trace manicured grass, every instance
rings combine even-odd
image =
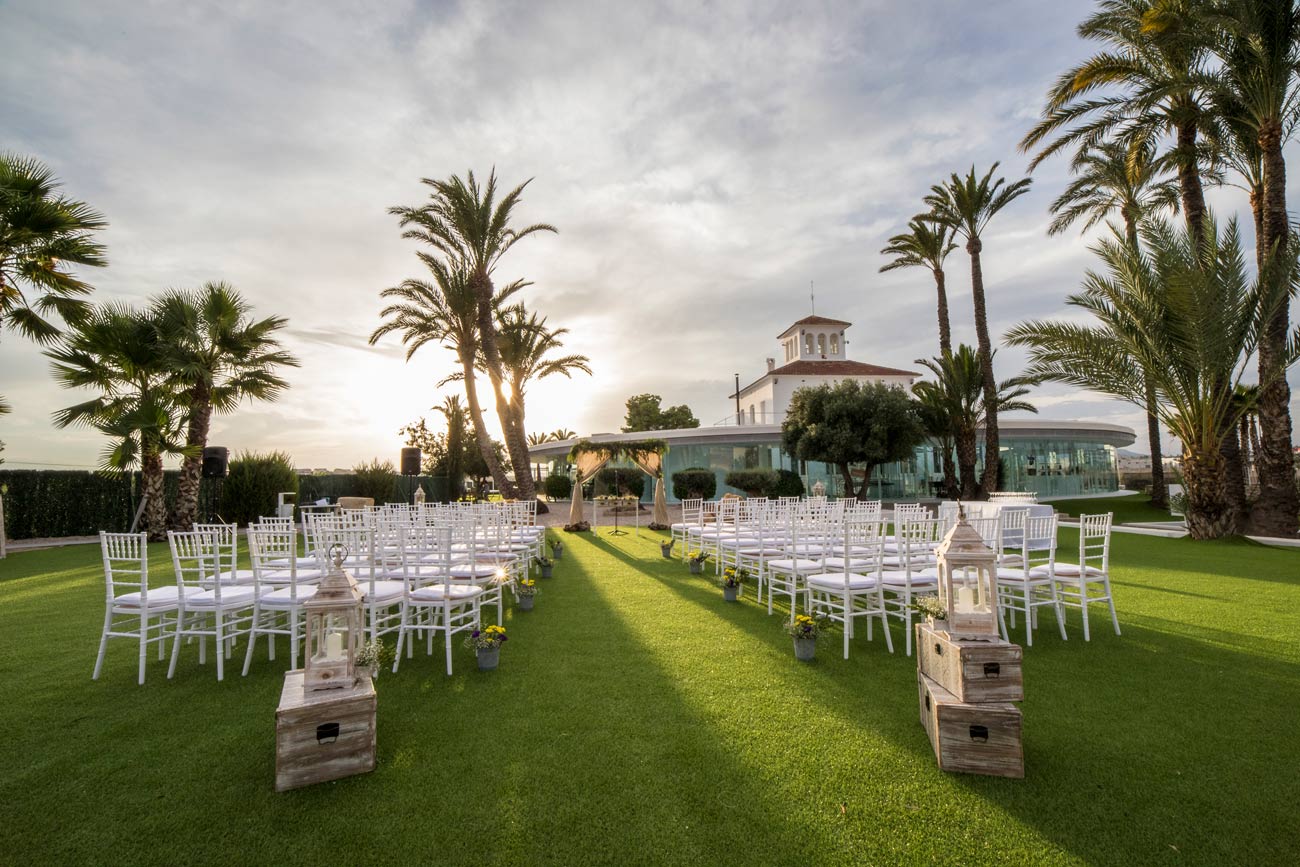
[[[1095,498],[1053,500],[1046,501],[1059,512],[1075,516],[1082,514],[1114,513],[1114,522],[1118,524],[1133,523],[1171,522],[1179,519],[1172,518],[1168,510],[1153,507],[1147,494],[1135,494],[1130,496]]]
[[[914,660],[884,647],[860,633],[846,662],[834,632],[811,664],[797,663],[779,622],[749,598],[728,606],[715,587],[660,557],[653,533],[573,536],[532,613],[507,611],[509,635],[498,672],[478,673],[470,650],[456,649],[456,675],[446,678],[441,657],[418,655],[379,680],[379,767],[370,775],[279,795],[273,793],[274,718],[287,652],[221,684],[188,648],[173,682],[156,661],[138,688],[131,642],[114,643],[101,681],[89,680],[104,602],[94,546],[16,555],[0,563],[1,802],[0,863],[70,863],[789,864],[1294,864],[1300,854],[1300,725],[1300,555],[1238,541],[1209,543],[1116,535],[1114,579],[1124,635],[1115,636],[1097,609],[1092,643],[1083,643],[1078,613],[1070,615],[1068,643],[1045,621],[1025,659],[1025,780],[946,775],[938,770],[918,719]],[[152,559],[161,580],[170,572],[160,547]],[[1077,543],[1063,530],[1063,551]]]

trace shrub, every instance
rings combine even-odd
[[[376,504],[405,499],[398,495],[397,488],[398,476],[395,467],[391,461],[381,461],[377,458],[369,462],[356,465],[353,469],[353,474],[356,478],[356,496],[373,498]]]
[[[543,480],[543,489],[546,496],[552,500],[563,500],[571,497],[573,484],[571,479],[565,474],[550,474]]]
[[[775,483],[775,474],[770,470],[752,469],[754,470],[733,470],[727,474],[724,481],[726,485],[742,491],[749,497],[767,496],[767,492]]]
[[[673,496],[678,499],[698,498],[711,499],[717,494],[717,483],[716,476],[712,470],[701,468],[689,468],[672,474]]]
[[[767,497],[799,497],[804,495],[805,489],[803,481],[797,473],[787,469],[781,469],[776,471],[773,483],[767,492]]]
[[[598,471],[596,478],[598,489],[611,494],[634,496],[640,498],[644,492],[646,475],[640,470],[635,468],[621,468],[605,467]]]
[[[281,451],[262,454],[243,452],[231,461],[221,491],[222,517],[227,521],[245,525],[256,521],[258,517],[275,515],[278,501],[277,495],[282,492],[299,493],[299,479],[289,456]]]

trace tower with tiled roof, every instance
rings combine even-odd
[[[778,365],[776,358],[767,358],[767,371],[755,381],[739,390],[739,424],[779,424],[783,419],[793,392],[800,387],[832,384],[848,379],[907,388],[921,376],[916,372],[851,360],[847,356],[846,332],[851,322],[811,314],[795,322],[776,337],[781,345],[782,363]]]

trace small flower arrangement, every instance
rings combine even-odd
[[[467,648],[478,650],[491,650],[499,648],[507,639],[505,627],[497,625],[493,625],[480,629],[475,629],[464,643]]]
[[[393,661],[394,655],[392,648],[380,641],[371,641],[363,644],[359,647],[354,659],[355,665],[359,668],[369,669],[372,673]]]
[[[947,619],[947,612],[938,597],[934,595],[923,595],[916,598],[912,605],[914,610],[936,621],[942,621]]]
[[[536,559],[539,566],[543,568],[547,568],[553,566],[553,561],[549,558],[543,556]]]
[[[517,582],[517,594],[522,597],[525,596],[535,596],[539,592],[534,579],[528,578],[523,578]]]
[[[787,621],[785,627],[787,634],[796,639],[816,639],[829,623],[829,618],[823,614],[814,616],[803,614],[796,616],[792,622]]]
[[[741,587],[744,581],[749,577],[749,573],[745,569],[731,568],[726,568],[719,582],[719,586],[726,588],[737,588]]]
[[[709,559],[709,555],[706,551],[699,550],[689,552],[687,560],[694,565],[701,566]]]

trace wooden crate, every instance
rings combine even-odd
[[[365,676],[354,688],[313,691],[305,691],[303,670],[287,671],[279,707],[276,713],[276,775],[275,788],[277,792],[372,771],[375,767],[376,745],[376,693],[371,679]]]
[[[963,703],[1023,701],[1024,697],[1022,664],[1023,652],[1020,646],[1000,640],[994,642],[953,640],[946,632],[936,631],[926,624],[915,626],[918,667],[921,673],[935,681]]]
[[[965,704],[928,677],[918,672],[918,690],[921,719],[935,753],[940,768],[945,771],[1024,778],[1021,710],[1008,703]]]

